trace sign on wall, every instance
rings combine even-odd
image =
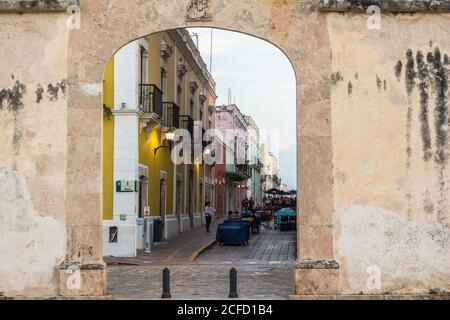
[[[212,20],[212,8],[211,1],[209,0],[190,0],[187,17],[188,21],[208,21]]]
[[[138,185],[137,181],[133,180],[122,180],[116,182],[116,192],[121,193],[125,193],[138,192]]]

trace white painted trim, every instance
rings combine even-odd
[[[145,197],[146,195],[146,202],[148,207],[149,205],[149,199],[148,195],[149,185],[149,167],[140,163],[138,165],[138,176],[139,182],[141,175],[141,170],[142,168],[145,173],[143,175],[147,177],[147,191]],[[138,203],[138,208],[140,205],[140,203]],[[137,200],[140,202],[140,199]],[[139,213],[138,211],[138,215],[139,217]],[[139,191],[140,193],[140,190]]]
[[[140,46],[144,47],[145,50],[149,51],[149,47],[148,42],[146,38],[141,38],[137,40],[137,41],[139,45]]]

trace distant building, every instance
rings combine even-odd
[[[203,125],[203,131],[214,126],[214,109],[216,97],[215,90],[216,85],[187,30],[179,29],[154,34],[132,42],[121,48],[109,62],[104,77],[104,85],[103,152],[104,156],[103,179],[103,207],[104,249],[105,255],[118,256],[136,256],[138,251],[144,248],[143,233],[145,220],[153,219],[161,222],[158,230],[160,241],[176,236],[181,232],[186,232],[202,223],[202,211],[206,201],[214,201],[215,177],[214,168],[199,163],[176,165],[171,161],[171,151],[173,147],[173,134],[176,129],[186,129],[193,136],[196,126]]]
[[[281,185],[280,171],[279,166],[279,161],[277,157],[273,153],[269,151],[266,144],[261,145],[261,150],[263,166],[261,181],[265,192],[266,192],[272,189],[280,189]]]
[[[261,180],[262,163],[261,156],[260,136],[260,132],[259,128],[254,119],[250,116],[244,116],[247,124],[248,138],[248,162],[251,171],[250,178],[247,185],[248,190],[247,195],[248,199],[252,199],[256,205],[262,204],[264,190],[262,189]]]
[[[225,163],[216,165],[216,178],[224,183],[225,187],[226,195],[224,206],[221,210],[225,213],[229,211],[242,211],[242,202],[247,196],[247,188],[248,180],[251,176],[250,168],[248,164],[248,138],[247,123],[244,117],[236,105],[216,106],[216,128],[221,134],[221,140],[223,144],[224,156]]]

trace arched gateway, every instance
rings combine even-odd
[[[117,50],[130,41],[158,31],[195,26],[229,29],[262,38],[279,47],[291,61],[297,76],[298,188],[301,192],[298,249],[295,284],[296,297],[363,295],[431,295],[450,291],[449,166],[449,88],[450,18],[448,1],[382,1],[381,13],[366,14],[366,7],[380,1],[255,0],[168,0],[164,2],[151,0],[62,0],[48,1],[0,0],[0,34],[3,42],[0,51],[0,140],[2,147],[0,162],[0,247],[0,292],[7,296],[102,296],[106,294],[106,269],[103,261],[101,209],[102,189],[102,80],[105,64]]]

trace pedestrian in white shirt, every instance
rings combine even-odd
[[[211,233],[210,228],[213,214],[214,214],[215,209],[212,208],[210,202],[206,202],[204,210],[204,213],[206,221],[206,227],[207,233]]]

